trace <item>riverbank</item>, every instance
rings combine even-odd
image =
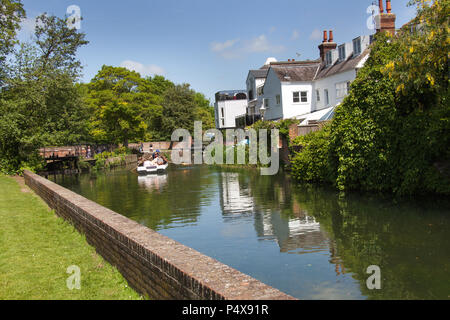
[[[83,299],[106,300],[139,299],[140,297],[135,291],[128,287],[127,283],[119,272],[97,255],[94,248],[88,245],[84,237],[77,232],[74,227],[52,213],[42,200],[33,194],[25,185],[22,178],[13,178],[0,175],[0,299],[51,300],[74,300]],[[70,275],[66,273],[68,267],[77,265],[81,270],[81,289],[72,291],[67,288],[66,282]]]

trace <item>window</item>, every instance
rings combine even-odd
[[[267,110],[270,106],[269,103],[269,99],[267,98],[265,99],[264,100],[264,105]]]
[[[318,90],[316,90],[316,96],[317,102],[320,102],[320,91]]]
[[[307,92],[301,92],[301,102],[303,103],[307,103],[308,101],[308,99]]]
[[[225,120],[223,119],[221,120],[222,124],[222,127],[226,126],[225,125]]]
[[[258,96],[262,96],[264,93],[264,89],[263,91],[264,87],[262,85],[260,88],[259,86],[257,90],[258,92]]]
[[[324,92],[325,99],[326,105],[329,105],[329,96],[328,89],[325,89]]]
[[[254,94],[253,90],[250,90],[249,93],[249,98],[250,102],[252,100],[254,100]]]
[[[341,61],[345,60],[346,56],[346,54],[345,45],[341,45],[340,47],[339,45],[339,60]]]
[[[221,117],[224,118],[224,108],[221,108]]]
[[[308,101],[308,92],[306,91],[302,91],[300,92],[293,92],[293,103],[307,103]]]
[[[347,95],[350,91],[350,87],[351,83],[349,80],[347,83]]]
[[[336,84],[336,96],[337,98],[341,98],[345,97],[348,93],[349,86],[349,82],[344,82]]]
[[[280,95],[276,95],[276,104],[279,105],[280,105],[281,101],[281,96]]]
[[[359,37],[353,40],[353,52],[354,56],[358,56],[357,55],[361,54],[361,38]]]
[[[332,51],[328,51],[326,54],[326,62],[327,66],[332,64]]]

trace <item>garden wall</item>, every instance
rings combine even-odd
[[[284,300],[293,298],[253,278],[179,243],[58,185],[26,170],[24,174],[26,184],[40,196],[57,214],[71,223],[82,233],[86,236],[88,242],[96,248],[97,252],[118,269],[136,291],[152,299],[203,300],[219,299],[234,300]]]

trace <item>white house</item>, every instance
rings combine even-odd
[[[259,120],[260,115],[259,112],[263,102],[263,90],[267,76],[270,65],[271,62],[276,62],[276,58],[268,58],[264,66],[259,69],[255,70],[250,70],[247,78],[246,82],[248,101],[247,114],[252,120],[252,122]]]
[[[320,45],[321,59],[312,61],[298,61],[276,62],[271,63],[263,90],[263,104],[266,110],[264,119],[269,120],[277,120],[294,118],[308,120],[320,120],[337,106],[349,92],[350,84],[356,77],[358,70],[363,66],[369,55],[369,46],[371,42],[371,36],[364,36],[356,38],[351,42],[339,46],[333,42],[332,30],[329,41],[325,31],[324,42]]]
[[[221,129],[236,128],[236,118],[241,115],[246,114],[247,106],[247,95],[245,90],[231,90],[227,91],[220,91],[216,93],[215,98],[215,114],[216,128]]]

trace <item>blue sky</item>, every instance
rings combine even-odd
[[[20,35],[21,40],[29,39],[33,26],[34,17],[45,12],[63,17],[71,4],[79,6],[82,16],[81,31],[86,33],[90,44],[78,51],[84,67],[83,82],[89,82],[103,65],[124,66],[136,70],[145,75],[160,74],[177,83],[190,83],[194,89],[212,99],[218,90],[244,89],[248,70],[261,67],[269,56],[279,60],[296,59],[317,59],[319,54],[317,46],[321,43],[323,29],[333,29],[335,41],[339,43],[348,42],[359,35],[374,33],[367,28],[368,9],[373,0],[347,0],[343,1],[317,0],[280,0],[276,1],[234,0],[223,1],[209,0],[133,0],[123,1],[89,0],[23,0],[28,15]],[[415,9],[407,7],[408,0],[392,0],[393,13],[397,13],[397,28],[414,17]]]

